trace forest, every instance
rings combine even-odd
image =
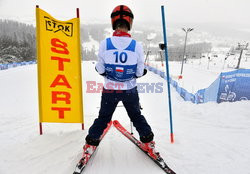
[[[25,61],[36,60],[36,29],[34,25],[32,25],[10,20],[0,20],[0,64],[4,64],[16,62],[21,62]],[[82,24],[81,27],[81,50],[82,60],[97,60],[97,55],[98,47],[94,46],[94,45],[90,48],[86,49],[83,45],[87,43],[91,43],[93,41],[99,42],[107,37],[113,35],[109,24]],[[147,28],[141,26],[137,26],[135,30],[131,31],[132,37],[142,43],[146,55],[150,51],[151,56],[155,55],[156,60],[160,60],[159,56],[158,54],[160,50],[158,45],[162,42],[162,34],[160,30],[158,30]],[[168,49],[170,60],[180,61],[183,55],[183,46],[181,42],[182,40],[179,35],[176,34],[168,36]],[[212,47],[212,43],[196,43],[187,46],[187,54],[193,58],[200,58],[201,53],[207,53],[211,51]]]

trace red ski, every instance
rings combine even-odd
[[[133,143],[141,150],[162,169],[163,169],[165,173],[170,174],[177,174],[171,169],[170,169],[163,159],[160,155],[161,154],[157,154],[157,159],[156,159],[152,156],[146,151],[144,151],[141,147],[142,142],[138,140],[129,132],[118,122],[120,121],[115,120],[114,122],[113,120],[113,125],[124,135]]]
[[[83,156],[78,163],[75,168],[75,170],[73,174],[81,174],[84,169],[86,166],[88,162],[95,152],[96,151],[96,147],[94,151],[88,158],[87,158],[84,157],[84,154],[89,152],[84,151],[83,154]],[[111,120],[108,124],[107,128],[105,129],[101,137],[100,136],[100,141],[102,141],[102,140],[110,128],[112,124],[112,122]]]

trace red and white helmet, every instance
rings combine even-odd
[[[129,31],[132,27],[133,20],[134,16],[132,12],[129,7],[128,7],[124,5],[120,5],[116,7],[115,7],[111,14],[111,21],[113,30],[117,29],[116,28],[116,26],[117,22],[122,20],[125,21],[126,24],[128,28]]]

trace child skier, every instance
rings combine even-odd
[[[139,97],[136,85],[136,79],[146,74],[148,72],[144,68],[144,55],[142,45],[132,39],[130,34],[127,32],[131,29],[134,16],[131,10],[126,5],[119,5],[112,10],[111,19],[112,27],[114,31],[113,36],[104,40],[100,44],[98,58],[98,62],[96,65],[96,71],[104,77],[105,82],[102,94],[100,111],[98,117],[90,128],[89,133],[86,137],[86,143],[84,146],[84,151],[88,151],[89,156],[99,144],[100,140],[99,139],[107,125],[111,120],[114,112],[119,101],[121,100],[132,122],[139,134],[142,145],[144,150],[150,153],[156,153],[154,150],[154,143],[153,139],[154,135],[150,127],[145,118],[140,111]]]

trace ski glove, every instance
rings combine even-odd
[[[98,74],[100,74],[100,75],[105,77],[106,76],[106,72],[105,72],[101,74],[98,72],[97,68],[95,66],[95,70],[99,73]]]
[[[139,77],[135,75],[135,78],[139,78],[146,75],[147,73],[147,69],[144,69],[143,74],[143,75]]]

